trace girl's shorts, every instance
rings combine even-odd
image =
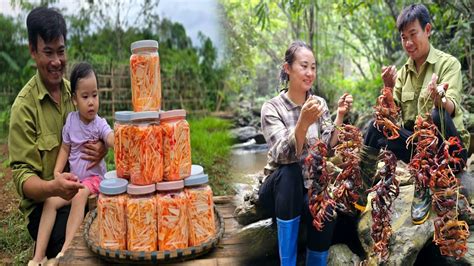
[[[89,189],[91,194],[98,194],[99,192],[99,186],[102,179],[100,176],[89,176],[82,180],[81,183]]]

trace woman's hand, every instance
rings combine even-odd
[[[339,99],[338,102],[337,115],[341,117],[342,118],[349,112],[352,106],[353,101],[353,97],[349,94],[348,93],[344,93]]]
[[[318,99],[314,96],[310,96],[303,105],[299,119],[302,126],[303,126],[307,129],[310,125],[314,123],[321,117],[322,113],[322,107]]]
[[[383,66],[382,69],[382,74],[381,74],[383,81],[385,87],[394,88],[397,76],[397,72],[396,67],[392,65],[393,66]]]

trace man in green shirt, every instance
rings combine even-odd
[[[61,144],[62,128],[68,113],[75,110],[71,97],[69,81],[63,79],[66,63],[66,38],[67,34],[65,21],[62,15],[54,9],[40,7],[31,11],[27,18],[28,37],[30,54],[36,63],[37,72],[18,94],[12,106],[8,141],[10,166],[12,170],[14,183],[21,198],[20,209],[29,220],[28,229],[31,236],[36,240],[44,200],[49,197],[58,196],[68,200],[72,198],[83,186],[73,174],[65,173],[55,179],[53,174],[56,158]],[[62,247],[64,240],[66,224],[70,206],[59,209],[46,253],[48,258],[55,257]],[[83,158],[91,161],[91,167],[102,159],[106,151],[103,143],[85,145]]]
[[[372,185],[378,155],[381,148],[385,147],[394,152],[397,158],[407,163],[411,160],[412,146],[406,147],[406,141],[413,133],[414,122],[417,116],[431,113],[433,121],[446,139],[452,136],[459,136],[464,147],[469,147],[469,134],[465,128],[462,119],[463,114],[460,104],[462,92],[461,66],[458,60],[452,56],[434,48],[430,43],[429,39],[431,32],[430,16],[426,7],[421,4],[414,4],[403,9],[397,20],[397,27],[400,33],[403,47],[409,58],[406,64],[397,72],[394,66],[382,68],[382,78],[385,86],[393,90],[394,99],[401,111],[402,126],[399,131],[400,137],[394,140],[389,140],[373,126],[370,126],[365,139],[362,154],[361,167],[363,183],[366,188]],[[428,187],[417,184],[411,211],[413,224],[422,224],[428,218],[431,205],[431,199]],[[366,194],[361,192],[361,197],[356,204],[356,208],[364,210],[366,202]],[[444,95],[440,94],[437,90],[438,85],[447,84],[448,88]],[[460,156],[466,163],[467,153],[464,149]]]

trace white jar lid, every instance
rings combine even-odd
[[[116,111],[115,114],[115,120],[118,121],[124,121],[122,122],[130,121],[133,113],[132,111]]]
[[[155,184],[145,185],[140,185],[128,184],[127,189],[127,193],[133,195],[140,195],[147,194],[155,192],[156,188],[155,189]]]
[[[205,173],[204,172],[204,170],[202,166],[200,165],[195,165],[193,164],[191,168],[191,176],[201,174]]]
[[[142,112],[133,112],[131,115],[131,116],[130,120],[134,121],[143,120],[156,120],[160,119],[160,112],[158,111],[144,111]]]
[[[131,121],[148,120],[159,120],[160,118],[160,112],[158,111],[145,111],[141,112],[125,111],[119,111],[115,112],[115,120],[118,121],[127,122]]]
[[[156,183],[156,189],[158,192],[161,191],[165,191],[182,189],[184,186],[184,181],[182,180],[177,180],[179,181],[174,181],[162,182]]]
[[[128,181],[124,179],[120,178],[108,178],[110,179],[105,179],[100,182],[99,189],[101,193],[109,195],[117,195],[126,192],[127,190]]]
[[[104,176],[104,179],[118,178],[116,171],[117,170],[112,170],[107,172],[106,172]]]
[[[195,175],[189,176],[190,177],[184,179],[184,184],[186,187],[189,186],[193,186],[198,185],[207,184],[209,180],[207,174],[197,174],[199,175]]]
[[[158,48],[159,46],[158,42],[155,40],[141,40],[139,41],[133,42],[131,45],[131,49],[132,53],[135,49],[144,48]]]
[[[163,120],[168,119],[181,117],[185,118],[186,116],[186,111],[183,109],[175,109],[177,110],[162,111],[160,115],[160,118]]]

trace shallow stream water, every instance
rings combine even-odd
[[[255,150],[251,150],[233,149],[231,157],[231,165],[232,163],[231,171],[237,183],[242,183],[251,184],[255,182],[255,180],[251,180],[251,176],[253,176],[257,173],[263,171],[264,166],[266,165],[267,155],[267,151],[261,149]]]

